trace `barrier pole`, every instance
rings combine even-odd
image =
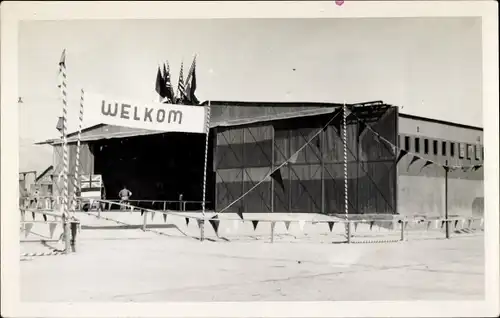
[[[63,50],[59,64],[60,86],[62,101],[62,114],[63,112],[62,120],[63,122],[61,134],[62,134],[63,146],[63,203],[62,205],[63,225],[65,241],[65,254],[70,254],[70,241],[69,216],[69,188],[68,184],[69,164],[69,159],[67,139],[67,113],[68,109],[67,100],[66,67],[65,61],[66,57],[66,50]]]
[[[446,222],[445,220],[446,239],[449,239],[450,237],[449,229],[448,214],[448,172],[449,168],[446,166],[444,167],[445,171],[445,216]]]
[[[210,126],[211,106],[210,99],[206,108],[206,124],[205,128],[206,130],[205,147],[204,166],[203,187],[202,210],[202,219],[200,223],[200,240],[204,242],[205,210],[206,206],[205,202],[206,198],[206,183],[207,175],[208,153],[209,138]]]
[[[348,202],[348,177],[347,154],[347,107],[344,101],[343,110],[343,142],[344,148],[343,146],[344,156],[344,178],[345,180],[344,185],[345,191],[344,195],[345,205],[345,218],[347,222],[346,225],[346,232],[347,242],[350,243],[351,229],[351,225],[348,219],[348,209],[349,211]]]

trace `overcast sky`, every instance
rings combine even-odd
[[[41,21],[21,22],[19,32],[19,93],[24,103],[19,105],[20,140],[42,140],[59,136],[55,126],[61,111],[61,105],[57,83],[58,62],[63,48],[67,49],[68,92],[70,107],[69,130],[76,130],[80,88],[104,94],[148,101],[157,101],[154,85],[158,63],[169,60],[175,85],[178,77],[180,62],[184,61],[186,74],[194,54],[197,53],[198,98],[202,100],[279,101],[358,102],[373,100],[380,100],[404,107],[401,112],[478,126],[482,126],[482,101],[481,20],[472,18],[441,18],[359,19],[271,19],[163,20]]]

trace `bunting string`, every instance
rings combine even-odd
[[[328,122],[320,129],[303,145],[292,155],[282,163],[278,166],[273,169],[260,181],[227,206],[216,213],[216,215],[220,214],[227,210],[247,195],[261,184],[267,180],[274,172],[278,170],[282,167],[290,162],[294,158],[320,134],[341,112],[336,112]]]
[[[361,119],[352,111],[349,115],[353,115],[357,121],[361,123],[367,128],[380,140],[387,144],[393,151],[397,156],[397,163],[406,155],[411,155],[412,159],[409,164],[408,168],[414,163],[419,160],[425,160],[425,164],[421,167],[420,172],[429,165],[433,164],[445,168],[452,170],[458,169],[462,169],[463,171],[467,171],[471,169],[475,171],[482,167],[483,163],[478,164],[474,165],[446,165],[432,160],[427,158],[424,158],[417,154],[406,150],[394,144],[390,141],[381,135],[376,131],[367,123]]]

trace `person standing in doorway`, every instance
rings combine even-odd
[[[127,186],[124,186],[122,190],[119,192],[120,202],[121,203],[125,205],[128,205],[129,200],[132,195],[132,192],[125,187]],[[126,209],[125,206],[120,206],[120,208],[121,210]]]

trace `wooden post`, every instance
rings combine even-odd
[[[450,237],[449,229],[448,212],[448,172],[449,168],[446,166],[444,167],[445,171],[445,213],[446,239],[449,239]],[[447,160],[446,163],[447,165]]]
[[[72,252],[76,252],[76,241],[77,231],[79,223],[79,222],[74,220],[72,221],[71,222],[71,243],[70,241]]]
[[[64,238],[65,248],[64,253],[66,254],[70,254],[71,250],[71,246],[70,229],[70,223],[68,217],[66,213],[63,213],[62,218],[64,233]]]
[[[345,221],[347,222],[346,224],[347,232],[346,230],[347,234],[347,243],[350,244],[351,242],[351,222],[347,220]]]
[[[144,231],[146,230],[147,222],[147,217],[148,211],[145,211],[144,209],[143,213],[144,211],[143,216],[143,221],[142,230]]]
[[[274,233],[275,223],[273,220],[271,223],[271,243],[274,243]]]
[[[406,221],[404,220],[399,221],[401,222],[401,239],[399,240],[404,241],[405,239],[405,235],[404,230]]]

